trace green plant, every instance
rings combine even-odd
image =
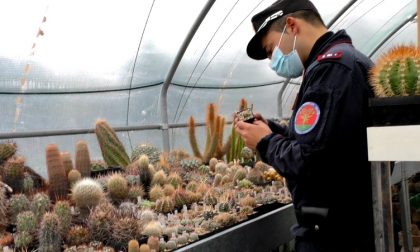
[[[65,169],[67,175],[73,168],[73,164],[71,156],[72,155],[68,152],[63,152],[61,153],[61,157],[63,164],[64,167]]]
[[[138,197],[144,198],[143,197],[145,196],[145,192],[143,187],[141,186],[131,186],[129,189],[128,195],[128,199],[130,199],[132,201],[137,202]]]
[[[130,240],[128,244],[128,252],[139,252],[139,244],[137,240]]]
[[[381,97],[396,96],[419,95],[420,91],[419,77],[420,71],[419,67],[420,63],[420,52],[415,45],[411,46],[398,46],[391,49],[379,59],[376,65],[371,69],[370,78],[370,82],[374,89],[376,95]]]
[[[107,164],[102,160],[93,160],[92,162],[91,160],[90,169],[92,171],[99,171],[104,170],[108,168]]]
[[[218,173],[222,175],[226,174],[228,167],[228,165],[227,164],[223,162],[220,162],[216,164],[215,167],[215,173]]]
[[[83,177],[90,177],[91,173],[91,164],[89,151],[88,146],[86,141],[80,140],[76,143],[75,169],[76,168],[80,173],[82,178]]]
[[[213,205],[213,206],[217,204],[217,195],[215,190],[214,189],[210,189],[210,191],[209,189],[205,195],[203,201],[204,199],[205,204],[209,205]]]
[[[68,172],[68,180],[70,187],[73,187],[74,184],[81,179],[81,174],[78,170],[74,169],[73,169]]]
[[[159,199],[160,198],[164,197],[165,194],[164,193],[163,188],[159,185],[154,185],[151,189],[149,193],[149,197],[151,201],[155,201]]]
[[[153,236],[158,237],[162,236],[162,228],[161,224],[157,221],[152,221],[148,223],[144,226],[144,228],[142,234],[146,236]]]
[[[112,227],[112,237],[111,235],[112,242],[112,246],[117,249],[123,250],[127,250],[128,242],[133,239],[138,240],[141,236],[141,227],[136,219],[128,217],[127,217],[116,220],[113,224]]]
[[[108,192],[111,198],[114,202],[120,202],[127,198],[129,189],[127,180],[120,174],[117,173],[117,174],[110,175],[112,176],[108,179],[107,186]]]
[[[204,174],[208,174],[210,173],[210,169],[208,165],[202,165],[197,169],[201,172],[200,173]]]
[[[43,217],[40,227],[39,234],[39,252],[56,252],[61,250],[62,237],[59,231],[59,220],[57,215],[53,213],[46,213]]]
[[[90,231],[85,227],[78,225],[71,227],[67,235],[66,240],[69,245],[73,246],[77,246],[83,244],[88,244],[91,239]]]
[[[144,209],[144,211],[143,209],[140,216],[140,220],[144,222],[142,223],[147,223],[151,221],[155,218],[155,214],[152,210],[148,209]]]
[[[246,178],[247,174],[247,170],[245,168],[241,167],[239,167],[236,171],[234,176],[233,179],[234,183],[237,184],[239,180],[240,181]]]
[[[253,168],[248,172],[247,177],[247,179],[253,183],[253,184],[258,185],[263,185],[265,182],[264,176],[260,169],[254,168]]]
[[[22,194],[14,194],[10,199],[10,205],[9,209],[11,220],[12,223],[16,223],[16,218],[19,213],[30,210],[30,202],[26,195]]]
[[[238,184],[239,188],[253,188],[254,186],[254,184],[252,182],[247,179],[244,179],[240,181],[239,182]]]
[[[151,164],[155,164],[159,162],[161,153],[159,149],[153,146],[145,144],[141,144],[137,146],[136,146],[133,151],[131,157],[131,161],[136,161],[140,156],[145,155],[147,156]]]
[[[15,192],[19,193],[24,191],[23,189],[24,173],[25,169],[24,164],[25,161],[23,157],[13,157],[8,159],[5,163],[4,168],[4,182],[10,186],[13,190]]]
[[[63,199],[67,199],[68,189],[68,184],[67,175],[63,163],[61,159],[61,155],[58,148],[56,144],[49,144],[46,148],[46,156],[48,173],[49,183],[49,193],[51,200],[55,202],[56,200]]]
[[[153,176],[153,178],[151,182],[152,185],[158,184],[162,186],[166,183],[167,179],[167,176],[163,170],[159,170],[161,171],[157,171]]]
[[[96,125],[95,132],[101,149],[102,155],[105,161],[109,166],[116,167],[120,167],[124,168],[130,164],[130,160],[123,145],[119,139],[117,135],[110,125],[104,120],[97,120]]]
[[[53,211],[57,216],[60,222],[60,232],[63,237],[67,234],[70,228],[71,223],[72,219],[71,210],[70,205],[68,201],[57,201],[55,205]]]
[[[6,190],[4,187],[0,187],[0,232],[1,234],[8,225],[9,221],[8,213],[9,209],[9,202],[8,198],[6,194]]]
[[[34,188],[34,179],[29,175],[25,175],[24,179],[23,180],[23,191],[25,194],[29,194],[33,192]]]
[[[213,187],[217,187],[221,185],[222,180],[223,176],[221,174],[217,173],[214,178],[213,185]]]
[[[47,194],[40,192],[36,194],[33,197],[31,204],[31,209],[33,213],[34,213],[37,220],[41,220],[42,216],[49,210],[51,202],[50,199]]]
[[[37,224],[38,222],[36,217],[33,212],[29,211],[25,211],[20,213],[17,215],[17,221],[16,226],[17,232],[26,232],[32,235],[35,235],[37,230]]]
[[[25,231],[21,232],[16,233],[14,241],[15,247],[23,251],[27,251],[28,248],[34,240],[32,235],[29,233]]]
[[[143,186],[147,192],[150,190],[151,180],[152,182],[153,175],[149,167],[149,160],[148,156],[144,155],[141,155],[137,162],[138,162],[138,167],[139,171],[140,181]]]
[[[187,192],[183,189],[181,188],[177,188],[179,189],[176,189],[173,195],[173,199],[176,208],[182,208],[184,204],[185,205],[189,205],[191,201],[188,196]]]
[[[99,183],[92,179],[88,178],[83,178],[85,179],[80,180],[73,186],[72,191],[72,198],[73,200],[79,208],[90,208],[94,207],[99,204],[99,203],[104,197],[104,195],[102,187]]]
[[[164,213],[165,214],[173,211],[174,209],[174,203],[171,197],[166,196],[157,200],[155,206],[155,210],[160,213]]]
[[[231,129],[231,144],[229,149],[227,153],[227,162],[231,162],[235,160],[239,160],[240,159],[241,151],[245,145],[245,144],[241,136],[237,134],[236,130],[235,129],[235,125],[233,122]],[[245,99],[241,99],[239,107],[239,111],[241,111],[247,108],[248,107],[247,102]]]
[[[228,175],[224,175],[222,178],[221,183],[221,185],[224,185],[229,183],[232,182],[232,178]]]
[[[3,142],[5,143],[0,143],[0,163],[1,163],[11,157],[16,153],[17,149],[17,147],[15,143],[9,142]]]
[[[182,168],[186,171],[194,171],[198,169],[202,164],[202,161],[200,159],[194,158],[189,158],[187,159],[181,160],[180,164]]]
[[[88,225],[92,235],[92,239],[97,241],[101,241],[105,244],[110,244],[111,241],[108,239],[112,237],[113,223],[116,222],[116,215],[115,217],[116,209],[112,204],[108,202],[104,202],[95,207],[90,214],[88,221]]]
[[[139,249],[140,252],[150,252],[151,251],[149,245],[145,244],[142,244]]]
[[[175,189],[172,184],[165,184],[163,188],[163,189],[165,196],[172,196],[174,194],[175,190]]]

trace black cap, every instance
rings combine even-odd
[[[318,11],[311,1],[307,0],[281,0],[277,1],[267,8],[254,16],[251,20],[253,26],[256,33],[253,37],[248,44],[247,48],[247,52],[248,56],[254,59],[259,60],[267,58],[266,51],[262,48],[261,41],[262,37],[264,36],[268,29],[268,28],[273,21],[283,16],[297,11],[304,10],[311,10],[319,15]]]

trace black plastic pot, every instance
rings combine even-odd
[[[372,122],[372,126],[390,126],[411,125],[415,125],[420,124],[420,96],[403,96],[399,97],[395,97],[373,98],[369,99],[369,108]]]
[[[125,171],[120,167],[108,167],[108,168],[100,170],[91,171],[91,177],[95,178],[100,176],[110,174],[116,172],[120,172]]]

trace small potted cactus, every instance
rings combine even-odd
[[[376,97],[369,100],[369,104],[373,126],[405,125],[420,124],[420,50],[414,46],[398,46],[393,48],[379,59],[375,66],[371,69],[370,76],[370,82],[373,88]]]

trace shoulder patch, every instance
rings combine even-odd
[[[323,60],[330,59],[341,59],[343,54],[343,52],[339,51],[340,52],[335,52],[331,53],[323,54],[317,56],[317,61],[319,62]]]
[[[321,113],[318,105],[314,102],[305,102],[305,103],[301,105],[296,114],[294,121],[294,127],[297,134],[305,134],[311,131],[315,127],[319,120],[320,116]]]

